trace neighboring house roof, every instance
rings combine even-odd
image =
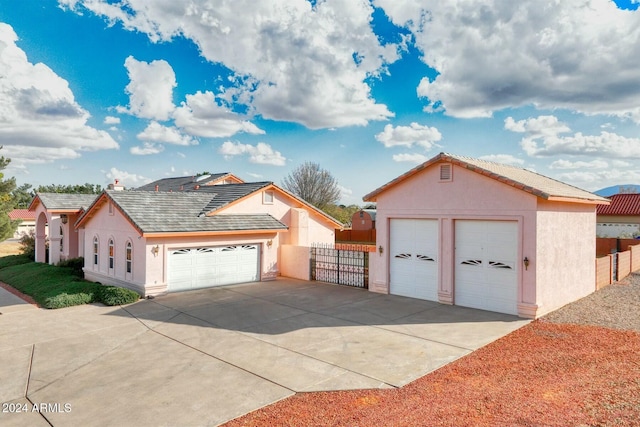
[[[35,211],[30,211],[27,209],[15,209],[8,213],[8,215],[11,220],[34,221],[35,219]]]
[[[363,201],[375,201],[378,195],[425,169],[437,163],[446,162],[488,177],[546,200],[576,202],[596,204],[608,204],[609,200],[573,186],[522,168],[493,162],[445,153],[441,153],[436,156],[389,182],[363,197]]]
[[[287,230],[284,224],[267,214],[237,214],[208,216],[204,215],[204,208],[211,200],[213,194],[206,192],[170,192],[126,191],[105,191],[75,224],[79,226],[92,216],[92,212],[110,199],[114,204],[142,234],[153,233],[197,232],[215,232],[261,230]]]
[[[29,210],[34,211],[38,203],[42,203],[45,208],[50,211],[79,211],[85,209],[92,204],[97,197],[95,194],[77,194],[55,193],[36,193],[36,195],[29,206]]]
[[[197,186],[210,186],[228,179],[240,183],[244,182],[241,179],[230,173],[224,172],[225,173],[220,173],[198,176],[176,177],[160,179],[135,189],[137,191],[185,191],[192,190]]]
[[[248,195],[272,185],[272,182],[254,182],[252,183],[230,184],[225,185],[205,186],[200,187],[198,190],[190,190],[189,192],[207,193],[210,201],[205,205],[202,206],[202,213],[207,214],[224,207]]]
[[[615,215],[636,216],[640,216],[640,194],[616,194],[609,197],[611,200],[611,205],[598,205],[595,212],[599,215]]]

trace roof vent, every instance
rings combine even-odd
[[[451,181],[452,179],[452,171],[451,164],[441,164],[440,167],[440,181]]]

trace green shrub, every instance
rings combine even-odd
[[[28,232],[22,232],[19,240],[20,246],[20,250],[23,255],[27,257],[31,260],[35,260],[35,247],[36,239],[35,232],[33,229]]]
[[[84,278],[84,274],[83,270],[84,264],[84,257],[76,257],[78,258],[73,258],[62,261],[57,264],[57,266],[72,269],[73,273],[79,277]]]
[[[27,256],[23,255],[7,255],[9,256],[0,257],[0,269],[17,265],[25,264],[34,261]]]
[[[55,309],[78,305],[86,304],[94,302],[94,293],[87,293],[81,292],[71,294],[63,293],[47,298],[43,304],[44,308],[51,309]]]
[[[112,286],[102,286],[99,290],[99,300],[104,304],[110,306],[120,305],[124,305],[129,304],[135,302],[140,298],[139,294],[134,291],[124,288]]]

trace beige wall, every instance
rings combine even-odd
[[[304,280],[310,280],[310,248],[305,246],[283,245],[281,247],[281,274],[284,276]]]
[[[540,316],[585,296],[595,291],[595,237],[596,221],[595,206],[583,204],[550,202],[540,199],[538,203],[537,224],[538,231],[536,256],[537,260],[538,301],[539,309],[537,315]]]

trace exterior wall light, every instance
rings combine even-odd
[[[380,245],[378,249],[380,255],[382,255],[384,251],[383,247]]]
[[[272,239],[268,240],[266,243],[267,247],[272,248],[270,247],[274,244],[273,243]]]
[[[152,250],[151,250],[155,257],[156,256],[157,256],[159,252],[159,245],[154,245],[156,246],[152,247]]]
[[[529,259],[527,258],[529,257],[525,257],[523,261],[525,268],[525,270],[527,270],[530,263]]]
[[[60,217],[62,224],[67,224],[68,222],[68,216],[66,214],[62,214]]]

